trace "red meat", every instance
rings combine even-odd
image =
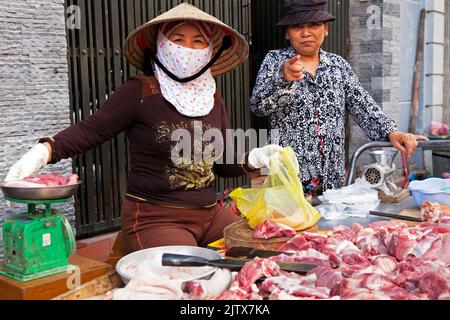
[[[246,263],[239,273],[236,277],[236,280],[240,288],[248,292],[251,288],[254,283],[260,279],[264,277],[269,277],[280,274],[280,269],[277,263],[273,261],[266,259],[255,258],[253,261]]]
[[[282,238],[291,238],[296,236],[296,232],[293,228],[277,223],[268,220],[263,223],[259,224],[254,231],[254,239],[261,239]]]
[[[66,176],[55,174],[44,174],[42,175],[38,175],[25,178],[22,180],[27,182],[46,185],[48,187],[53,187],[73,185],[77,183],[78,183],[78,179],[79,179],[77,175],[73,174]]]
[[[423,275],[420,279],[418,283],[418,288],[424,293],[432,300],[436,300],[442,295],[449,292],[449,287],[447,279],[438,274],[433,272],[430,272]]]
[[[315,283],[316,287],[323,287],[327,288],[331,290],[340,284],[343,279],[342,272],[340,271],[320,266],[309,272],[308,275],[316,275],[317,279]]]

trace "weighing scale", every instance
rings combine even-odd
[[[28,205],[28,211],[24,213],[7,215],[3,224],[3,243],[4,259],[3,264],[0,268],[0,274],[22,282],[30,281],[55,274],[74,270],[75,266],[70,265],[68,259],[75,251],[75,238],[71,226],[63,214],[51,208],[54,204],[68,202],[76,191],[81,182],[75,185],[59,187],[37,188],[16,188],[0,185],[7,201]],[[44,206],[46,209],[38,209],[37,206]]]

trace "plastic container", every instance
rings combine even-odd
[[[431,178],[423,181],[414,181],[410,184],[409,188],[418,205],[420,206],[426,201],[436,202],[445,205],[450,205],[450,180],[446,179]]]

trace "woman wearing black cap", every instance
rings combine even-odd
[[[373,99],[361,85],[348,62],[343,57],[323,51],[321,47],[328,34],[328,23],[336,19],[326,10],[327,2],[322,0],[285,0],[283,4],[283,17],[278,25],[286,28],[286,38],[291,42],[291,47],[269,52],[261,66],[251,100],[251,109],[257,116],[270,118],[270,130],[279,129],[279,145],[292,147],[296,153],[301,166],[301,177],[304,183],[306,193],[315,195],[330,189],[338,189],[344,186],[345,160],[345,115],[347,110],[371,140],[390,140],[397,149],[411,157],[417,146],[417,139],[427,138],[399,132],[396,124],[385,115]],[[277,142],[275,137],[271,137],[272,142]]]

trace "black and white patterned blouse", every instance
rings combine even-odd
[[[387,140],[389,134],[398,130],[396,124],[385,115],[367,91],[363,88],[348,62],[343,57],[320,50],[320,62],[315,77],[306,72],[303,80],[299,81],[289,82],[284,79],[282,68],[284,62],[296,54],[294,48],[270,51],[266,57],[259,72],[251,100],[251,109],[258,117],[270,117],[270,129],[279,129],[279,142],[275,137],[271,137],[271,143],[279,143],[282,147],[291,146],[294,150],[300,163],[302,181],[313,181],[314,186],[320,181],[322,191],[342,188],[344,184],[345,160],[345,115],[348,110],[353,118],[372,141]]]

